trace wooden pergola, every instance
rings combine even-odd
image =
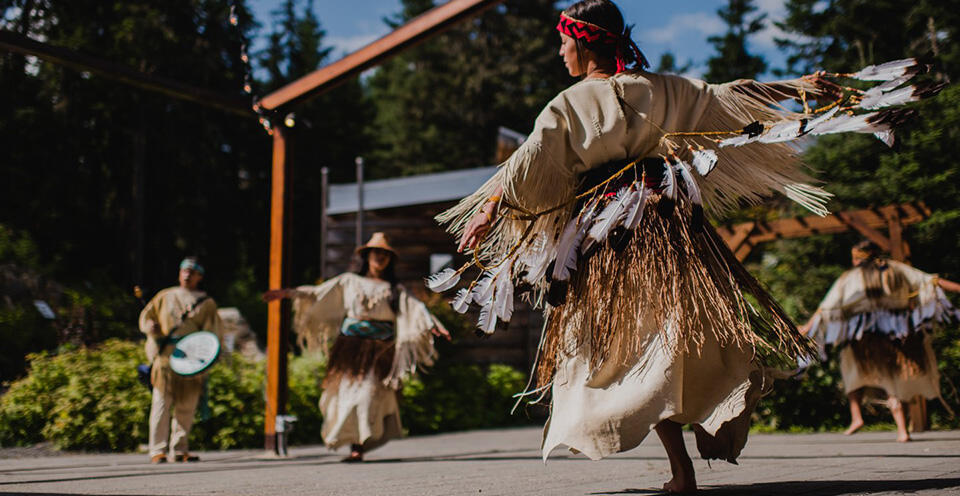
[[[748,222],[717,228],[718,232],[740,261],[744,261],[757,244],[783,239],[801,238],[821,234],[833,234],[853,230],[877,244],[883,249],[889,252],[894,260],[907,262],[911,253],[908,245],[902,238],[903,227],[923,221],[930,216],[931,210],[922,202],[915,202],[851,211],[838,212],[822,217],[814,215],[803,217],[792,217],[767,222],[763,221]],[[887,228],[889,235],[884,235],[879,229]]]

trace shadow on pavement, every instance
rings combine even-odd
[[[51,493],[29,492],[25,492],[27,493],[21,491],[13,492],[0,491],[0,495],[8,494],[12,495],[23,496],[65,496],[64,493]],[[112,496],[107,494],[90,494],[86,493],[82,496]],[[129,495],[132,496],[154,496],[153,495],[142,495]]]
[[[791,481],[721,486],[702,486],[696,494],[700,496],[731,496],[808,495],[827,496],[866,495],[881,493],[910,493],[922,490],[938,490],[960,488],[960,478],[941,479],[887,480],[834,480],[812,481]],[[650,489],[622,489],[624,490],[593,492],[588,494],[596,496],[630,494],[667,494],[662,491]]]

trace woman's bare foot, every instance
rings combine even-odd
[[[697,491],[694,469],[692,463],[688,464],[680,464],[673,468],[673,478],[663,485],[663,490],[670,493],[677,494],[686,494],[693,493]]]
[[[861,428],[862,428],[864,424],[863,419],[858,421],[852,421],[850,425],[846,431],[844,431],[844,435],[851,435],[857,432]]]
[[[351,452],[349,456],[342,459],[341,462],[348,463],[358,463],[363,461],[363,449],[362,445],[351,445]]]
[[[904,443],[912,441],[912,439],[909,434],[910,433],[898,433],[897,439],[897,443],[898,442]]]

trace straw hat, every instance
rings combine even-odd
[[[396,250],[390,246],[388,238],[386,234],[382,232],[374,232],[369,240],[366,244],[361,246],[356,249],[356,252],[362,256],[368,250],[376,248],[388,251],[395,257],[397,256]]]

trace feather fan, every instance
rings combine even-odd
[[[701,231],[703,227],[704,215],[701,192],[691,171],[689,165],[682,161],[679,161],[675,167],[679,170],[681,178],[684,182],[686,193],[692,204],[692,223],[694,231]]]
[[[672,165],[669,161],[665,160],[664,165],[665,170],[661,184],[662,189],[660,202],[658,206],[658,211],[665,217],[670,217],[675,206],[676,196],[676,179],[674,170]]]
[[[576,269],[578,250],[599,208],[599,198],[593,198],[582,208],[582,213],[569,221],[557,243],[556,256],[551,275],[551,280],[565,280],[569,278],[570,272]]]
[[[630,188],[625,186],[621,188],[609,203],[597,217],[589,231],[582,250],[586,251],[595,244],[603,244],[606,240],[612,229],[621,223],[626,214],[627,201],[631,198],[630,192]]]
[[[447,290],[455,286],[460,280],[461,271],[456,270],[452,268],[448,268],[428,277],[425,282],[428,288],[435,292],[439,293]]]
[[[457,312],[461,314],[467,311],[472,300],[471,290],[467,288],[461,288],[457,293],[455,298],[451,301],[451,307]]]
[[[906,75],[922,72],[922,68],[914,58],[907,58],[888,62],[881,64],[868,66],[855,73],[850,75],[851,78],[867,81],[887,81],[899,78]]]
[[[706,177],[715,167],[718,161],[718,156],[715,150],[702,148],[700,149],[693,149],[691,146],[692,157],[692,164],[700,176]]]

